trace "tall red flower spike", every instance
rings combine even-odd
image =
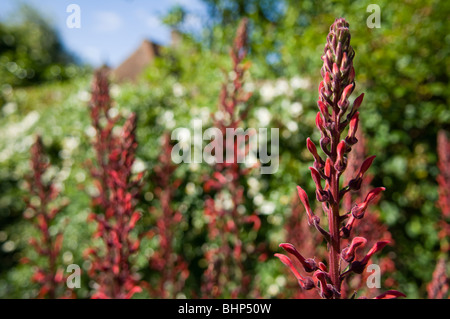
[[[207,176],[204,185],[205,192],[215,192],[215,196],[206,200],[204,212],[208,219],[208,235],[210,242],[216,242],[215,247],[208,247],[205,256],[208,266],[205,272],[201,289],[203,296],[207,298],[228,297],[235,298],[249,295],[252,277],[247,274],[244,268],[244,262],[247,258],[247,251],[241,239],[244,224],[253,224],[252,231],[258,231],[260,223],[259,218],[256,214],[240,214],[238,209],[244,202],[244,189],[241,184],[242,178],[249,174],[252,167],[244,168],[238,159],[248,155],[248,140],[240,141],[236,137],[231,141],[225,137],[220,143],[216,139],[209,145],[214,145],[214,149],[217,154],[223,155],[223,163],[215,163],[213,176]],[[247,116],[249,109],[247,102],[251,95],[243,90],[244,76],[249,64],[243,62],[247,52],[247,32],[248,20],[244,19],[240,24],[230,54],[232,61],[232,68],[233,78],[226,81],[222,86],[219,103],[219,111],[222,117],[214,117],[214,127],[222,131],[222,136],[226,136],[227,130],[235,130],[239,128]],[[217,205],[218,201],[225,200],[224,193],[229,192],[229,205]],[[233,153],[235,158],[228,158],[224,155]]]
[[[172,163],[171,156],[172,147],[169,134],[164,134],[162,142],[162,149],[158,159],[158,163],[154,168],[154,176],[152,179],[155,185],[155,198],[159,199],[160,207],[151,206],[150,212],[158,216],[155,230],[151,231],[151,235],[158,235],[159,240],[159,244],[158,248],[152,256],[150,260],[150,268],[159,272],[159,281],[156,287],[150,287],[150,292],[153,297],[158,298],[176,298],[177,294],[182,292],[185,282],[189,275],[188,265],[181,255],[176,253],[173,246],[173,239],[177,236],[176,232],[179,225],[183,218],[182,213],[172,208],[173,198],[176,190],[181,183],[181,179],[172,180],[175,171],[177,167]]]
[[[40,238],[31,238],[30,243],[34,248],[38,255],[46,260],[47,266],[37,266],[34,274],[32,280],[40,284],[40,289],[38,294],[38,298],[60,298],[71,297],[70,292],[66,289],[64,272],[63,268],[58,268],[58,261],[63,241],[63,234],[60,232],[54,235],[50,233],[49,228],[54,222],[55,218],[68,203],[64,202],[59,204],[55,203],[55,199],[59,196],[59,191],[55,186],[52,179],[47,183],[43,177],[47,171],[50,165],[46,156],[41,138],[38,136],[31,148],[31,162],[32,174],[27,181],[30,197],[24,198],[28,208],[33,214],[24,214],[25,218],[32,219],[37,229],[40,233]],[[26,257],[25,261],[29,262]],[[39,200],[33,200],[35,198]]]
[[[351,190],[359,189],[361,179],[373,160],[373,158],[364,162],[359,173],[355,177],[356,181],[340,189],[340,178],[348,166],[348,155],[353,147],[357,142],[356,134],[358,127],[360,115],[358,111],[362,102],[363,94],[351,105],[349,98],[355,87],[355,71],[353,67],[354,50],[350,45],[350,37],[349,24],[341,17],[335,21],[330,29],[322,58],[323,62],[321,73],[323,80],[319,86],[319,112],[316,118],[316,123],[321,133],[320,146],[327,159],[324,161],[308,138],[307,142],[308,149],[312,154],[315,161],[314,166],[310,167],[311,175],[316,186],[316,196],[328,218],[328,231],[321,226],[319,218],[312,218],[311,209],[305,192],[299,191],[300,196],[310,219],[315,227],[328,243],[328,260],[327,267],[320,263],[319,269],[314,272],[313,277],[321,297],[329,299],[341,298],[341,289],[342,281],[351,273],[361,273],[367,265],[371,256],[382,249],[389,242],[385,241],[377,241],[366,255],[359,260],[356,256],[356,247],[361,246],[366,242],[363,238],[356,239],[342,252],[342,236],[350,237],[356,219],[363,218],[370,202],[374,201],[385,188],[381,187],[369,191],[363,202],[355,205],[347,215],[340,215],[341,203],[345,194]],[[395,292],[382,297],[396,297],[404,294]],[[348,126],[348,133],[344,140],[340,137]],[[342,225],[347,218],[347,225]],[[302,277],[305,282],[309,277]]]
[[[110,111],[112,102],[109,93],[109,84],[106,70],[102,69],[95,72],[90,107],[92,124],[96,131],[96,135],[93,144],[97,159],[96,165],[91,165],[91,173],[98,190],[98,195],[92,197],[92,204],[94,211],[90,216],[90,220],[96,220],[98,227],[94,238],[100,238],[103,243],[103,248],[88,248],[85,253],[91,257],[92,263],[89,273],[90,277],[97,283],[98,287],[92,298],[101,298],[126,299],[131,297],[142,290],[136,274],[131,264],[130,257],[136,254],[139,248],[140,237],[131,235],[141,214],[135,210],[135,199],[138,194],[143,173],[134,178],[132,169],[138,144],[135,135],[137,119],[135,114],[131,114],[123,126],[120,135],[113,134],[113,130],[119,118],[111,118]]]

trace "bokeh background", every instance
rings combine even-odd
[[[89,146],[92,135],[88,106],[93,69],[105,64],[114,69],[146,39],[160,45],[160,53],[133,83],[113,83],[111,88],[116,113],[126,115],[132,111],[138,114],[138,169],[151,173],[161,149],[160,139],[164,132],[180,127],[192,128],[192,119],[200,119],[210,124],[210,113],[216,111],[224,70],[229,70],[231,65],[228,52],[241,17],[250,18],[250,48],[247,60],[251,62],[245,89],[254,94],[249,102],[253,106],[247,122],[248,127],[280,127],[280,168],[276,174],[261,176],[257,171],[244,180],[246,202],[259,213],[263,225],[256,240],[266,243],[269,250],[268,258],[253,265],[252,273],[258,280],[260,295],[265,298],[293,296],[284,267],[272,254],[279,251],[278,244],[290,238],[285,229],[291,210],[290,202],[300,184],[312,194],[313,187],[308,168],[313,161],[304,144],[309,135],[316,143],[320,137],[314,124],[322,52],[329,26],[338,17],[345,17],[350,24],[355,52],[356,96],[364,92],[365,98],[360,117],[368,154],[377,156],[371,170],[374,185],[388,188],[377,205],[381,220],[387,225],[395,243],[382,252],[396,263],[395,287],[412,298],[427,298],[426,286],[430,281],[443,244],[436,227],[443,215],[436,203],[438,198],[436,141],[438,130],[450,130],[449,88],[450,2],[434,0],[382,1],[208,0],[186,1],[139,1],[79,2],[81,9],[81,29],[70,29],[65,25],[67,1],[14,1],[2,1],[0,22],[0,298],[34,298],[39,288],[30,280],[34,266],[19,262],[25,256],[32,259],[37,256],[27,242],[35,231],[29,221],[24,219],[26,189],[23,177],[30,172],[29,151],[36,133],[41,135],[54,167],[54,174],[63,196],[70,200],[70,204],[59,216],[54,230],[63,229],[65,237],[60,265],[77,264],[88,267],[82,253],[90,244],[90,237],[95,227],[86,223],[90,208],[90,194],[94,189],[84,162],[95,155]],[[188,262],[191,273],[181,297],[195,297],[201,275],[205,268],[203,247],[206,237],[202,176],[212,171],[208,164],[180,164],[175,176],[182,180],[173,203],[185,216],[177,248]],[[154,185],[148,179],[138,206],[145,215],[141,227],[150,228],[154,221],[147,207],[159,205],[153,194]],[[147,269],[148,259],[157,248],[157,241],[151,240],[142,245],[136,265],[144,277],[158,276]],[[370,13],[366,9],[373,2],[381,7],[381,28],[367,28],[366,21]],[[89,296],[93,284],[85,276],[77,295],[82,298]],[[176,46],[170,39],[176,30]]]

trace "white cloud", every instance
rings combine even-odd
[[[121,28],[123,24],[123,20],[120,15],[114,12],[110,11],[104,11],[100,12],[96,12],[95,17],[96,21],[94,29],[99,32],[111,32],[116,31]]]
[[[148,13],[144,10],[137,10],[136,13],[137,18],[143,22],[148,28],[153,29],[161,28],[163,25],[161,19],[156,15],[150,14]]]

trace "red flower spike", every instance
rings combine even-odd
[[[305,259],[297,250],[292,244],[288,243],[283,243],[278,246],[282,248],[285,250],[285,251],[293,255],[297,258],[304,268],[305,272],[312,272],[318,269],[316,262],[312,259],[308,258],[309,259]]]
[[[363,176],[372,163],[374,157],[370,157],[362,163],[359,173],[342,188],[340,179],[348,164],[350,158],[357,160],[360,156],[351,157],[347,155],[358,141],[356,137],[360,123],[358,110],[364,98],[364,93],[357,97],[349,110],[349,98],[355,87],[355,71],[353,64],[355,53],[350,43],[351,37],[348,24],[345,19],[341,18],[335,20],[329,32],[322,57],[323,65],[320,71],[322,79],[319,85],[318,112],[316,118],[316,125],[321,133],[320,146],[325,156],[323,166],[319,165],[317,159],[310,168],[311,175],[316,187],[316,199],[322,203],[322,208],[328,219],[328,231],[324,230],[313,218],[312,223],[327,242],[328,262],[326,268],[323,263],[318,263],[319,270],[315,272],[316,284],[320,291],[320,296],[324,298],[339,298],[347,295],[347,291],[341,292],[341,287],[346,275],[352,272],[362,273],[372,255],[383,248],[388,243],[384,241],[378,242],[361,261],[354,261],[358,249],[369,241],[369,236],[354,238],[346,248],[342,249],[343,239],[349,238],[352,230],[355,226],[356,219],[362,218],[370,202],[374,201],[384,188],[377,188],[368,193],[363,202],[353,206],[348,215],[340,215],[341,207],[348,211],[347,207],[351,206],[351,196],[343,197],[347,192],[360,189]],[[350,265],[347,270],[342,271],[341,259],[348,261]],[[317,150],[307,141],[308,150],[316,157]],[[305,204],[308,212],[308,221],[311,225],[311,213],[309,203]],[[355,175],[357,168],[352,162],[351,171],[348,175]],[[322,188],[321,179],[326,179],[326,185]],[[341,228],[341,223],[348,218],[346,225]],[[347,137],[341,135],[348,128]],[[332,108],[333,117],[327,112]],[[289,251],[293,247],[284,245]],[[306,198],[302,193],[301,198]]]

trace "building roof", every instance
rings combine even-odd
[[[139,76],[144,69],[152,63],[155,58],[160,55],[160,46],[148,40],[144,40],[138,49],[113,71],[113,77],[115,81],[122,82],[136,82]]]

